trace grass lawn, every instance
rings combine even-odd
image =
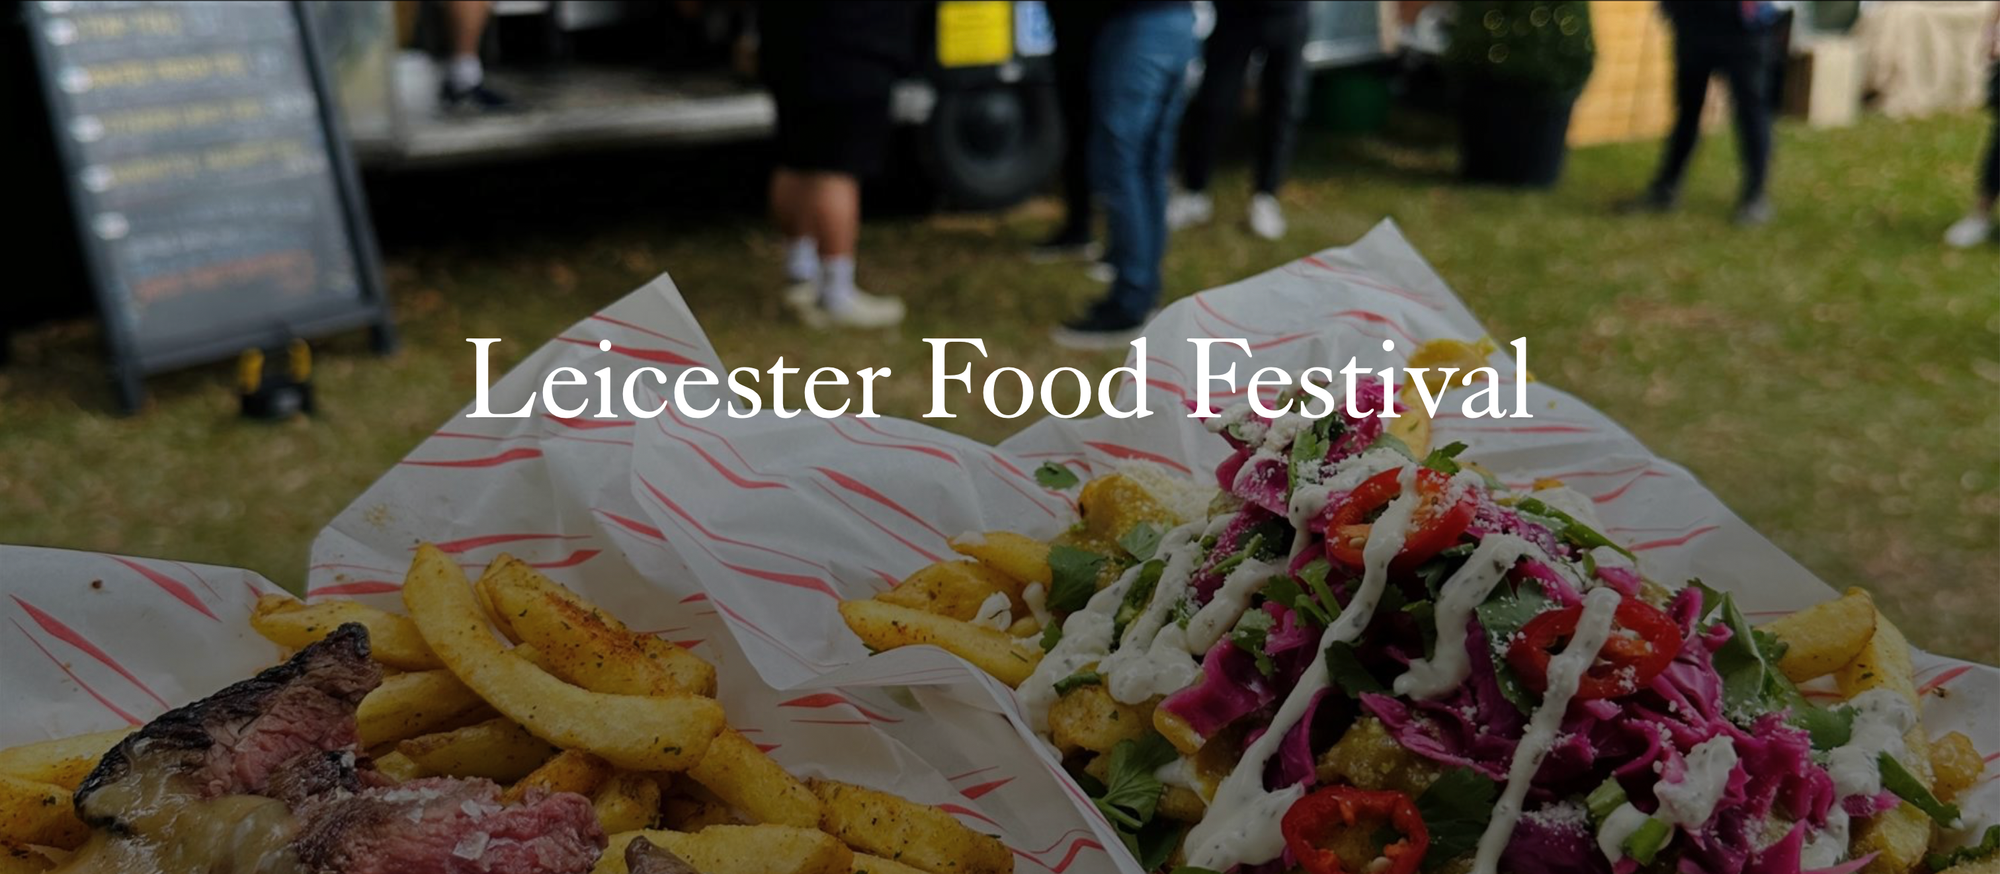
[[[1781,128],[1774,185],[1778,222],[1742,233],[1725,223],[1735,180],[1733,148],[1721,137],[1704,145],[1677,215],[1614,220],[1604,205],[1645,182],[1658,149],[1653,142],[1576,151],[1560,191],[1531,195],[1447,185],[1448,153],[1309,137],[1287,199],[1292,233],[1280,243],[1257,241],[1235,221],[1248,197],[1242,167],[1217,180],[1218,213],[1233,220],[1176,236],[1166,268],[1170,295],[1230,282],[1323,247],[1347,243],[1389,215],[1499,337],[1530,336],[1537,375],[1598,405],[1662,454],[1689,466],[1747,520],[1835,586],[1866,585],[1921,646],[2000,663],[2000,249],[1944,251],[1937,235],[1963,209],[1988,121],[1982,114],[1899,123],[1876,119],[1842,132]],[[113,417],[94,327],[50,325],[20,339],[19,366],[0,372],[0,542],[62,546],[251,567],[286,585],[302,581],[310,539],[326,521],[472,395],[469,336],[501,336],[507,362],[662,271],[671,273],[728,363],[765,365],[775,356],[850,369],[885,363],[906,374],[926,372],[925,336],[984,335],[993,360],[1035,372],[1062,365],[1109,368],[1117,357],[1074,355],[1049,348],[1045,327],[1079,309],[1098,289],[1073,266],[1027,266],[1022,252],[1055,218],[1046,200],[1000,215],[873,221],[863,235],[862,283],[909,299],[914,317],[899,333],[827,336],[781,321],[776,300],[778,243],[740,193],[726,210],[681,201],[677,187],[659,187],[660,211],[599,214],[588,196],[575,206],[531,208],[564,213],[516,223],[492,217],[464,237],[388,236],[386,268],[406,347],[389,360],[370,357],[357,337],[330,342],[318,357],[323,416],[273,427],[237,421],[225,366],[150,380],[153,408],[131,420]],[[889,380],[878,402],[885,415],[921,414],[927,380]],[[997,440],[1024,424],[964,411],[949,427]],[[481,178],[511,185],[506,169]]]

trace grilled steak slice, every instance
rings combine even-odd
[[[74,795],[79,815],[94,826],[126,832],[121,816],[140,797],[157,796],[162,790],[206,800],[225,795],[269,794],[273,775],[304,756],[323,760],[311,766],[322,770],[314,785],[345,785],[351,782],[358,742],[355,713],[360,700],[381,682],[381,668],[370,660],[366,628],[348,623],[295,655],[292,659],[197,702],[168,712],[113,747]],[[345,754],[335,761],[325,761],[326,753]],[[347,775],[323,773],[328,766]]]
[[[626,847],[625,858],[629,874],[699,874],[701,873],[671,851],[653,844],[644,837],[637,837]]]
[[[502,806],[499,785],[483,779],[425,778],[390,788],[375,788],[308,806],[301,814],[302,824],[293,844],[303,871],[313,874],[535,874],[542,872],[585,872],[590,870],[607,842],[589,801],[577,794],[532,792],[516,805]]]

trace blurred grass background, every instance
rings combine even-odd
[[[1499,337],[1530,336],[1538,376],[1592,401],[1663,455],[1686,465],[1752,524],[1836,587],[1864,584],[1919,644],[1946,654],[2000,661],[2000,250],[1945,251],[1937,236],[1965,208],[1986,117],[1958,116],[1821,131],[1781,127],[1773,188],[1780,216],[1770,227],[1741,231],[1726,224],[1737,175],[1732,142],[1718,136],[1703,145],[1678,214],[1614,219],[1606,204],[1647,180],[1658,150],[1653,142],[1577,150],[1560,190],[1532,195],[1449,185],[1449,151],[1386,146],[1379,141],[1307,138],[1285,199],[1292,231],[1282,242],[1259,241],[1240,226],[1248,188],[1242,166],[1217,178],[1218,224],[1176,235],[1166,265],[1170,296],[1217,286],[1359,236],[1388,215]],[[886,363],[900,374],[877,392],[883,414],[916,416],[927,408],[927,336],[983,335],[994,366],[1110,368],[1119,356],[1069,354],[1046,343],[1047,326],[1078,311],[1100,289],[1075,265],[1029,266],[1024,250],[1055,222],[1057,206],[1047,198],[1000,215],[871,219],[863,234],[862,285],[909,300],[913,318],[894,333],[816,334],[784,319],[777,303],[780,243],[760,217],[761,179],[752,166],[721,181],[700,162],[658,176],[624,175],[635,163],[606,159],[538,182],[537,171],[503,167],[429,180],[378,180],[375,202],[404,349],[392,359],[370,357],[358,336],[325,343],[316,361],[322,416],[275,426],[238,421],[226,366],[151,379],[152,407],[136,418],[114,417],[94,326],[49,325],[19,339],[17,366],[0,371],[0,542],[81,548],[247,567],[292,587],[302,582],[311,538],[336,512],[472,396],[470,336],[503,336],[495,364],[511,363],[570,324],[664,271],[671,274],[728,364],[767,366],[776,357],[851,370]],[[1023,427],[966,403],[943,426],[992,441]]]

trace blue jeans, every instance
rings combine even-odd
[[[1107,216],[1108,241],[1107,260],[1117,274],[1109,294],[1099,305],[1100,315],[1136,322],[1155,306],[1161,293],[1161,262],[1165,252],[1167,185],[1176,132],[1185,104],[1185,75],[1196,51],[1192,8],[1186,3],[1114,13],[1104,24],[1095,42],[1090,73],[1091,98],[1095,115],[1089,147],[1092,182]]]

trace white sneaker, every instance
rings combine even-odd
[[[1947,245],[1956,248],[1970,248],[1987,241],[1993,233],[1995,223],[1991,215],[1972,213],[1963,217],[1948,228],[1943,238]]]
[[[1115,281],[1117,273],[1115,268],[1107,262],[1101,261],[1094,261],[1085,268],[1085,275],[1098,284],[1109,284]]]
[[[1201,192],[1189,192],[1181,191],[1172,195],[1167,206],[1167,224],[1171,231],[1208,223],[1213,217],[1213,202],[1209,195]]]
[[[1248,213],[1248,221],[1253,233],[1266,240],[1278,240],[1287,233],[1287,223],[1277,199],[1271,194],[1259,193],[1254,196],[1250,202]]]
[[[808,326],[818,329],[833,327],[871,329],[895,326],[904,319],[906,311],[905,304],[900,298],[874,295],[856,289],[852,297],[835,306],[826,306],[813,299],[797,309],[800,317]]]

